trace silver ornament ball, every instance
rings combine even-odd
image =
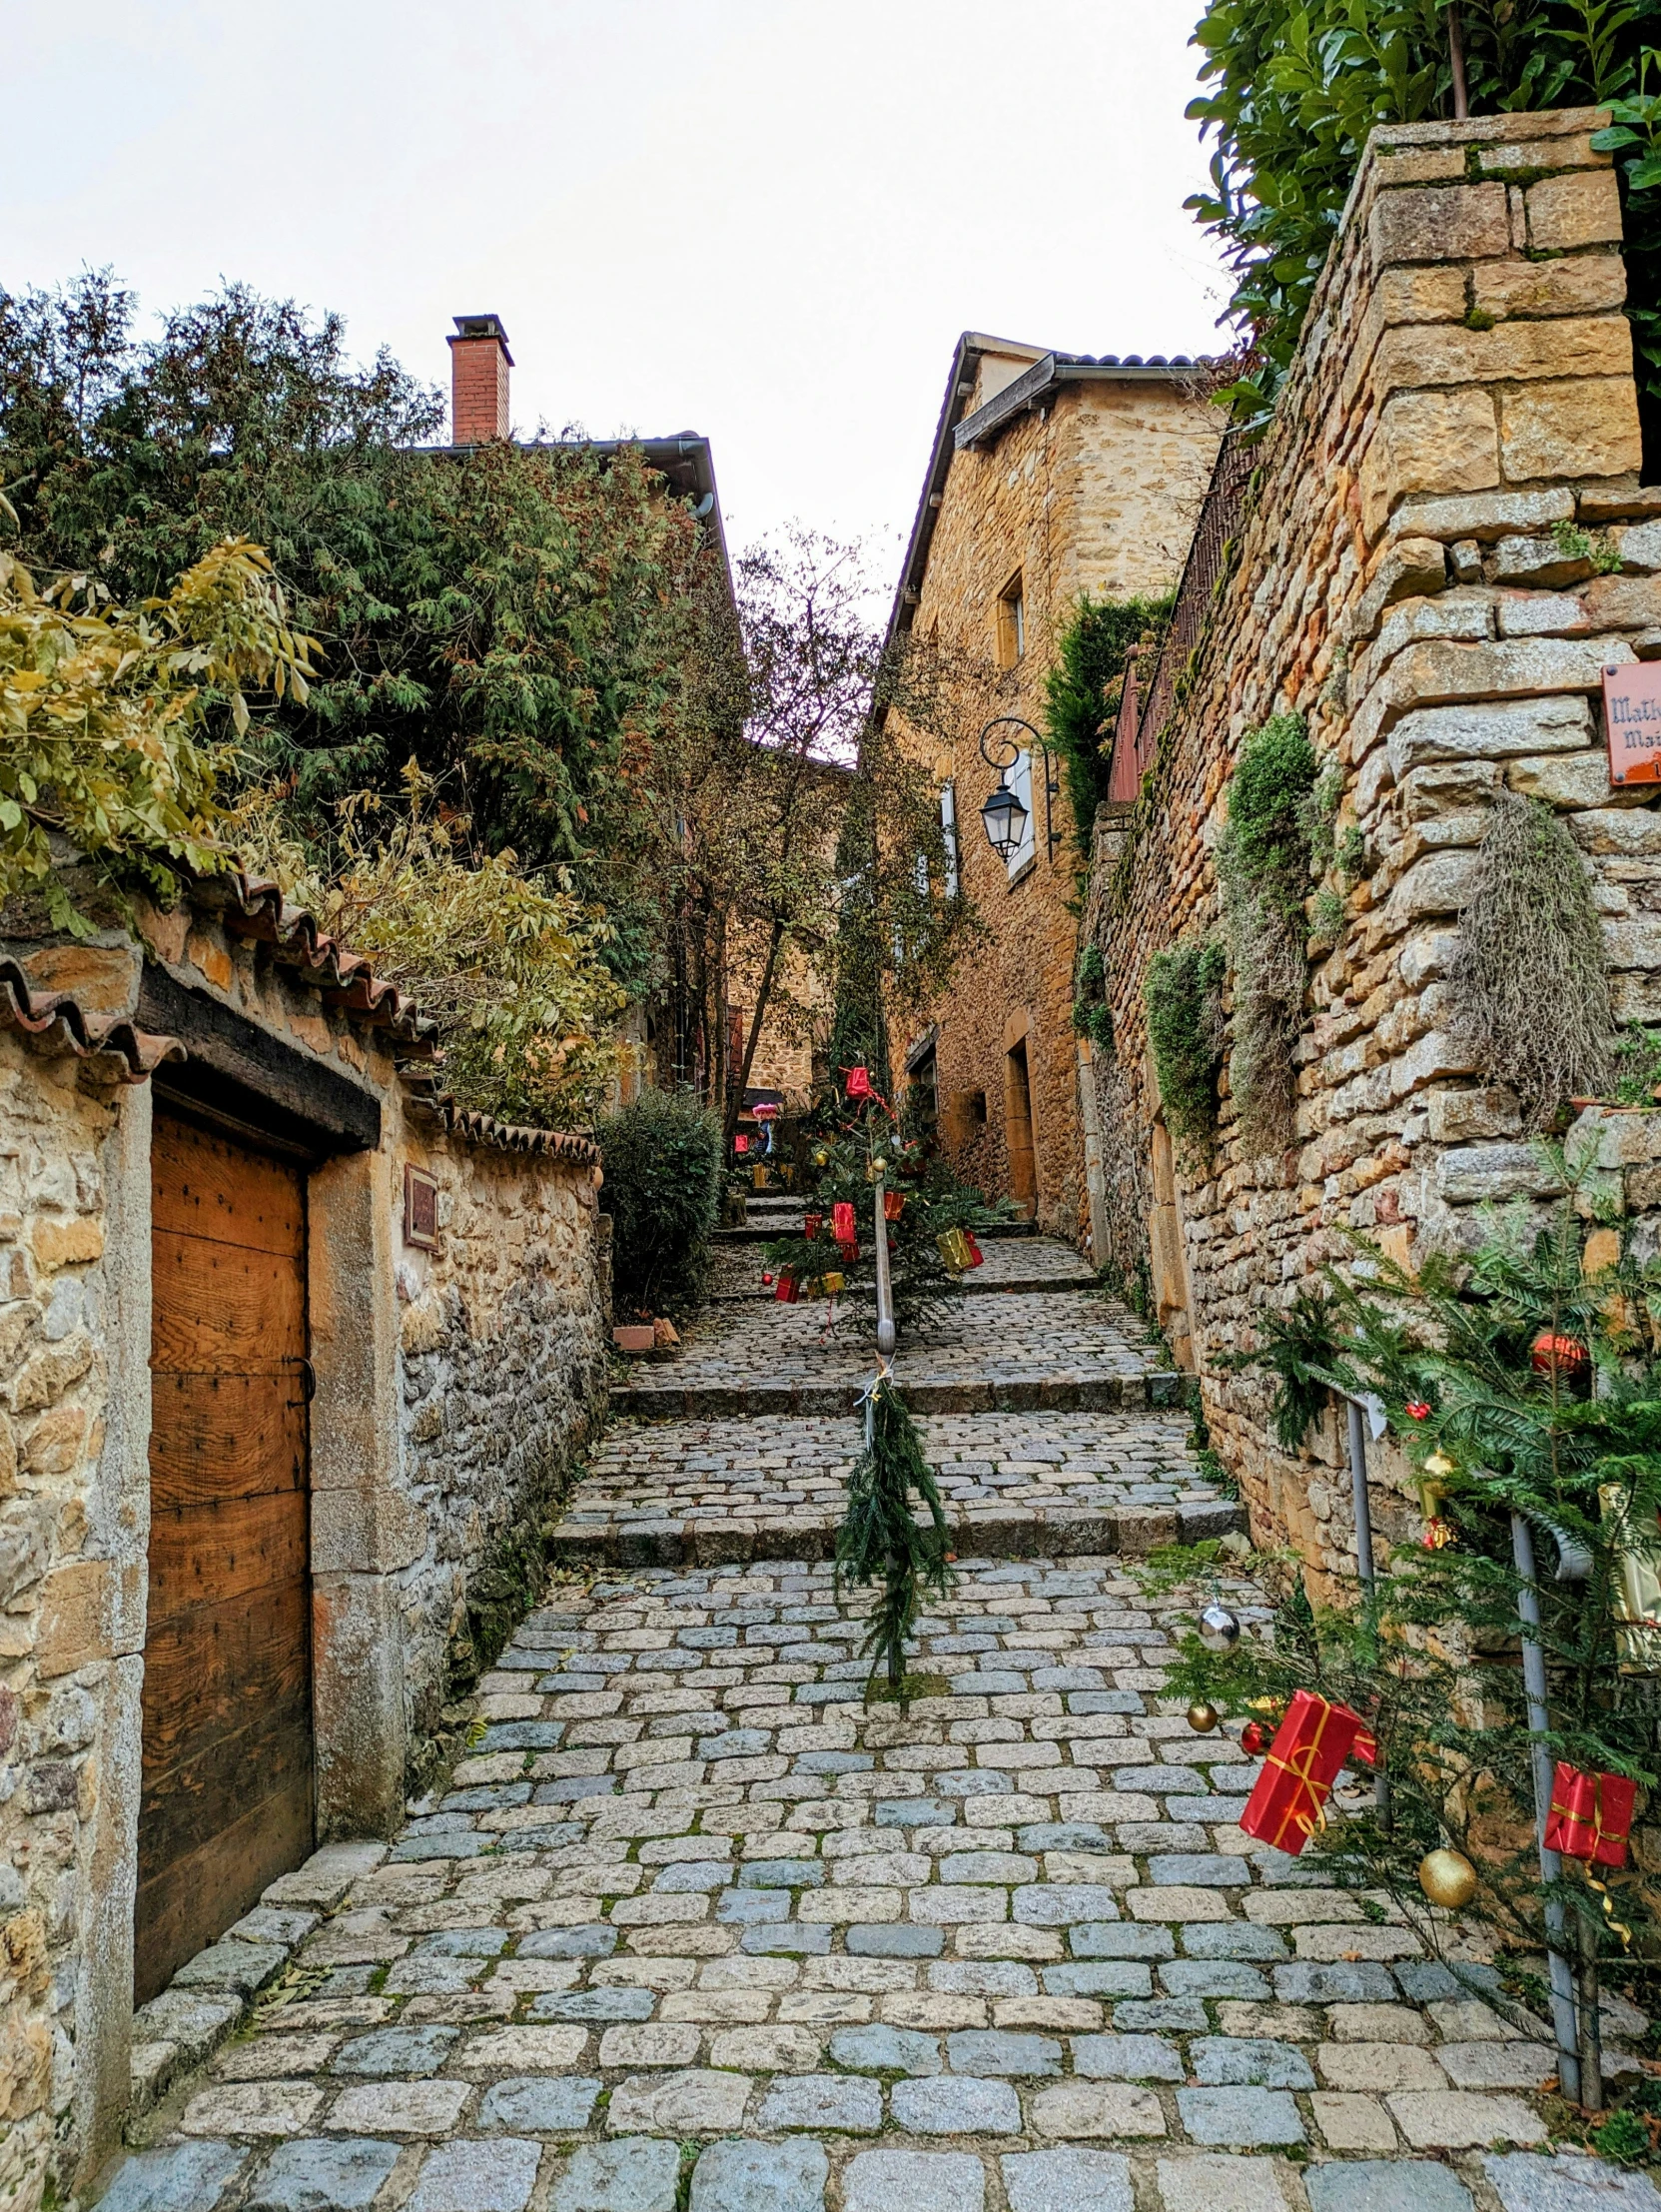
[[[1233,1649],[1241,1636],[1241,1625],[1236,1616],[1220,1603],[1214,1602],[1204,1609],[1200,1617],[1200,1633],[1203,1644],[1213,1652],[1222,1653]]]

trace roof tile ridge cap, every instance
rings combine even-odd
[[[400,1068],[400,1078],[412,1095],[412,1103],[435,1116],[447,1127],[479,1141],[505,1149],[536,1150],[595,1163],[601,1156],[595,1141],[576,1132],[539,1129],[530,1125],[510,1123],[477,1109],[464,1107],[451,1091],[438,1091],[436,1070]]]

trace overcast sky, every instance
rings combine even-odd
[[[415,373],[447,384],[446,333],[456,312],[496,311],[511,336],[515,425],[711,437],[729,538],[737,546],[789,520],[867,540],[883,584],[891,584],[917,500],[954,341],[965,327],[1090,354],[1207,350],[1225,293],[1216,256],[1181,204],[1204,178],[1195,126],[1183,119],[1197,60],[1186,39],[1200,0],[77,0],[74,8],[23,10],[9,27],[7,127],[0,153],[0,285],[54,285],[84,265],[111,265],[152,311],[202,296],[223,277],[344,314],[356,353],[387,344]]]

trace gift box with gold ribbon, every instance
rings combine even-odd
[[[949,1271],[960,1274],[979,1262],[972,1252],[971,1243],[965,1231],[960,1228],[953,1228],[938,1236],[936,1240],[943,1262]]]
[[[1263,1768],[1239,1823],[1246,1835],[1296,1856],[1322,1817],[1322,1809],[1338,1772],[1365,1728],[1361,1716],[1347,1707],[1300,1689],[1296,1692],[1265,1756]]]
[[[1624,1864],[1636,1793],[1635,1781],[1606,1772],[1586,1773],[1561,1760],[1555,1766],[1544,1837],[1545,1847],[1568,1856],[1611,1867]]]

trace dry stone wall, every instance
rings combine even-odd
[[[1450,1025],[1449,969],[1493,799],[1503,789],[1542,797],[1560,812],[1586,859],[1602,915],[1617,1017],[1628,1022],[1661,1012],[1661,818],[1644,787],[1611,790],[1598,703],[1603,666],[1661,652],[1661,493],[1643,492],[1616,182],[1588,141],[1601,116],[1582,111],[1380,129],[1373,134],[1256,475],[1233,567],[1187,675],[1143,805],[1102,825],[1088,926],[1103,951],[1117,1030],[1114,1063],[1096,1070],[1117,1268],[1130,1280],[1152,1272],[1163,1317],[1193,1342],[1215,1444],[1241,1478],[1258,1536],[1293,1540],[1317,1569],[1349,1569],[1353,1541],[1335,1424],[1296,1462],[1267,1435],[1265,1385],[1220,1369],[1218,1356],[1250,1345],[1258,1310],[1285,1301],[1361,1230],[1402,1263],[1475,1235],[1483,1201],[1546,1197],[1552,1182],[1511,1095],[1489,1080]],[[1154,950],[1219,923],[1216,845],[1227,816],[1227,786],[1245,734],[1287,709],[1303,713],[1319,754],[1343,769],[1337,835],[1358,829],[1366,853],[1331,947],[1310,957],[1293,1142],[1281,1156],[1249,1159],[1238,1140],[1226,1077],[1219,1141],[1207,1159],[1176,1164],[1170,1212],[1162,1212],[1159,1105],[1147,1044],[1142,983]],[[1637,1116],[1597,1141],[1619,1147],[1633,1202],[1650,1203],[1647,1120]],[[1385,1529],[1412,1519],[1396,1472],[1384,1465],[1374,1509]]]

